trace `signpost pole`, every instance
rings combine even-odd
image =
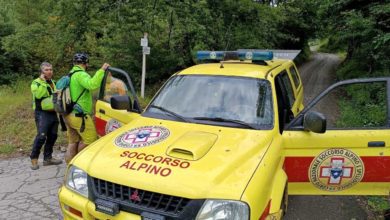
[[[145,85],[146,65],[146,54],[144,53],[143,52],[142,68],[142,74],[141,89],[141,97],[144,98]]]
[[[143,57],[142,64],[142,71],[141,88],[141,97],[144,98],[145,94],[145,87],[146,69],[146,55],[149,54],[150,54],[150,49],[148,46],[148,33],[145,32],[143,38],[141,38],[141,44]]]

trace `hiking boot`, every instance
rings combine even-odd
[[[43,161],[43,166],[54,165],[58,165],[62,163],[62,160],[54,158],[51,158]]]
[[[36,170],[39,169],[38,160],[39,159],[31,159],[31,168],[32,170]]]

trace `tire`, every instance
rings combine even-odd
[[[282,199],[281,203],[281,207],[280,208],[282,211],[282,218],[284,217],[287,212],[288,204],[288,195],[287,182],[284,190]]]

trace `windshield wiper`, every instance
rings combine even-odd
[[[187,122],[189,121],[182,116],[163,107],[154,105],[150,105],[149,107],[151,108],[155,108],[167,113],[181,120],[182,121]]]
[[[232,119],[228,119],[217,117],[195,117],[192,119],[199,120],[204,120],[220,122],[230,122],[244,126],[248,128],[254,129],[258,129],[257,128],[253,126],[248,123],[238,120]]]

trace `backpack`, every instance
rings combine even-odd
[[[74,102],[72,101],[70,87],[71,77],[73,74],[83,70],[76,70],[75,72],[71,72],[64,76],[60,78],[57,82],[56,86],[56,90],[53,94],[53,98],[54,110],[58,113],[62,115],[66,115],[72,112],[75,105],[79,99],[83,94],[85,92],[85,88],[82,92]]]

